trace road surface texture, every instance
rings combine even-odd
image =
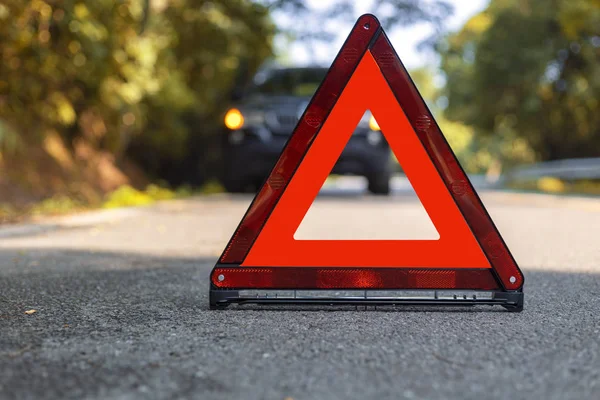
[[[251,197],[221,195],[160,204],[123,213],[112,219],[77,217],[41,225],[0,228],[0,399],[196,398],[201,399],[514,399],[600,399],[600,200],[503,193],[486,190],[481,196],[526,275],[525,311],[512,314],[501,308],[484,307],[453,310],[425,309],[368,310],[311,308],[267,310],[254,307],[208,310],[208,274],[249,203]],[[310,237],[428,237],[436,234],[416,198],[399,190],[390,198],[369,197],[352,188],[332,188],[318,198],[298,233]]]

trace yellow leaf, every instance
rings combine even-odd
[[[33,314],[37,312],[38,311],[34,309],[30,309],[30,310],[25,311],[25,314],[29,315]]]

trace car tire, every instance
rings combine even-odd
[[[386,173],[380,176],[368,178],[368,191],[376,195],[389,195],[391,191],[390,186],[390,178]]]

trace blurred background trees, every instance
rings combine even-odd
[[[90,194],[113,189],[128,180],[122,172],[128,160],[136,161],[136,171],[125,171],[125,175],[146,176],[176,181],[200,181],[207,175],[208,167],[201,158],[210,152],[195,153],[201,146],[195,138],[210,136],[228,99],[228,94],[241,63],[251,71],[272,53],[272,40],[275,30],[266,7],[246,0],[209,1],[195,0],[152,1],[142,0],[96,0],[92,1],[8,0],[0,4],[0,150],[5,164],[2,170],[5,179],[41,196],[61,190],[81,193],[81,185],[87,186]],[[49,184],[41,175],[52,169],[56,184]],[[39,172],[33,165],[42,165]]]
[[[442,67],[447,77],[446,92],[448,105],[445,114],[450,119],[471,125],[481,137],[503,140],[521,148],[523,143],[531,147],[539,160],[551,160],[575,157],[600,157],[600,115],[599,111],[600,88],[600,0],[493,0],[487,9],[469,20],[460,31],[450,36],[438,47],[443,57]]]
[[[274,56],[273,37],[282,32],[304,40],[320,40],[332,35],[315,22],[331,17],[353,19],[353,1],[338,1],[327,9],[313,10],[300,0],[103,0],[85,1],[31,0],[5,0],[0,6],[0,151],[1,156],[0,193],[14,192],[17,187],[42,197],[58,191],[86,193],[90,199],[99,192],[113,189],[133,177],[165,180],[173,184],[190,183],[198,184],[216,175],[219,163],[218,136],[222,115],[234,86],[247,82],[265,59]],[[442,1],[425,10],[419,0],[385,0],[379,6],[387,8],[388,22],[404,23],[424,20],[439,21],[450,11]],[[276,12],[286,14],[296,22],[287,27],[276,27],[271,16]]]
[[[265,60],[285,54],[285,49],[275,47],[275,37],[285,35],[296,40],[326,40],[335,34],[324,21],[328,18],[345,19],[351,24],[357,14],[352,0],[329,1],[329,6],[313,9],[301,0],[4,0],[0,5],[0,194],[11,201],[26,196],[43,197],[57,192],[76,193],[90,200],[125,183],[165,180],[174,185],[186,183],[199,184],[219,175],[219,128],[233,88],[248,81]],[[500,161],[509,165],[537,160],[600,155],[600,143],[598,103],[600,86],[600,0],[492,0],[488,8],[468,21],[460,31],[429,40],[440,54],[445,85],[433,85],[436,69],[414,71],[415,78],[457,152],[469,171],[481,171]],[[403,0],[381,0],[374,11],[387,29],[423,21],[439,26],[452,11],[445,1]],[[283,15],[275,25],[274,15]]]

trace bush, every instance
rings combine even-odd
[[[143,191],[138,190],[128,185],[123,186],[109,194],[103,204],[103,208],[114,208],[140,206],[146,206],[154,203],[157,201],[161,201],[187,197],[191,195],[191,189],[185,186],[174,191],[170,189],[153,184],[151,184]]]
[[[103,205],[104,208],[114,208],[138,206],[144,206],[152,204],[155,200],[148,194],[140,191],[126,184],[108,195],[106,200]]]
[[[44,200],[32,206],[29,211],[29,215],[58,215],[67,213],[84,208],[83,204],[67,196],[62,195],[58,195]]]

